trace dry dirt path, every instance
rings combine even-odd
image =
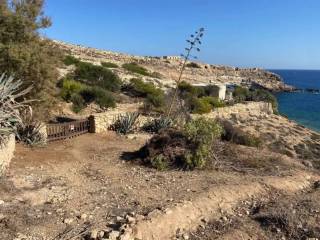
[[[287,189],[291,186],[296,187],[291,191],[296,191],[312,182],[311,174],[303,171],[290,170],[280,173],[281,177],[273,176],[261,176],[236,172],[211,170],[186,172],[182,171],[171,171],[161,172],[122,160],[121,155],[127,151],[135,151],[147,141],[143,138],[131,139],[116,136],[112,132],[104,135],[85,135],[71,140],[52,143],[43,148],[31,149],[18,145],[15,157],[9,171],[0,183],[0,239],[34,239],[38,240],[57,239],[83,239],[88,234],[98,232],[106,238],[111,230],[117,230],[121,227],[124,232],[123,236],[133,234],[144,239],[165,239],[169,237],[174,237],[175,233],[179,229],[186,231],[194,230],[204,218],[208,220],[219,211],[230,211],[240,202],[252,196],[269,193],[271,188],[278,186],[282,189]],[[129,229],[133,230],[132,234]]]

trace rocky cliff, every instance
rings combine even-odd
[[[164,87],[171,87],[175,85],[175,80],[177,80],[179,75],[179,70],[181,66],[181,59],[177,58],[173,59],[167,59],[159,57],[148,57],[136,56],[91,48],[78,45],[70,44],[58,41],[53,41],[54,44],[67,53],[84,61],[91,62],[99,65],[102,61],[115,63],[120,66],[124,63],[136,62],[148,69],[151,72],[156,72],[159,77],[141,77],[148,81],[152,81],[157,84]],[[273,91],[289,91],[293,89],[289,86],[284,84],[280,76],[265,70],[256,68],[252,68],[244,69],[235,67],[221,66],[201,63],[197,63],[197,67],[187,67],[183,76],[183,80],[192,83],[215,83],[253,85],[257,85]],[[113,70],[124,80],[134,77],[132,74],[121,68]]]

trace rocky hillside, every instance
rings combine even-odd
[[[146,81],[151,81],[163,87],[170,87],[174,86],[175,82],[178,78],[179,74],[178,70],[181,65],[181,59],[177,58],[170,59],[166,59],[162,57],[149,57],[135,56],[90,48],[78,45],[69,44],[58,41],[53,41],[55,45],[56,45],[67,53],[84,61],[88,61],[98,65],[102,62],[109,62],[114,63],[120,66],[125,63],[137,62],[151,72],[156,73],[153,77],[141,77]],[[192,83],[216,83],[254,85],[259,85],[267,89],[274,91],[289,91],[293,89],[289,86],[284,84],[280,76],[264,70],[256,68],[244,69],[233,67],[213,65],[201,63],[197,63],[192,67],[187,67],[182,80]],[[112,69],[124,80],[134,77],[131,73],[122,68]]]

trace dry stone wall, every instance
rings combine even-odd
[[[119,104],[116,108],[106,111],[107,112],[97,113],[92,115],[94,119],[95,129],[95,133],[102,133],[108,131],[109,128],[115,120],[116,117],[120,114],[124,114],[128,112],[134,112],[138,111],[138,110],[141,105],[137,104]],[[138,120],[139,124],[140,125],[144,124],[148,119],[147,117],[140,116]]]
[[[268,115],[273,114],[272,105],[271,103],[263,102],[249,102],[247,103],[235,104],[235,105],[228,107],[218,108],[216,109],[210,113],[205,115],[205,117],[214,119],[219,118],[238,120],[241,119],[246,119],[254,117],[264,117]],[[199,117],[199,115],[194,115],[195,117]]]
[[[14,153],[15,147],[15,137],[14,135],[10,135],[6,141],[2,144],[0,146],[0,176],[3,174],[8,167],[10,163]]]

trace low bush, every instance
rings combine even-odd
[[[131,72],[146,76],[151,76],[151,75],[146,68],[145,68],[141,66],[136,63],[132,62],[134,63],[126,63],[122,65],[123,68]]]
[[[144,102],[144,106],[145,110],[158,112],[162,112],[164,111],[165,103],[165,95],[161,93],[156,93],[158,94],[148,94]]]
[[[154,86],[154,84],[150,83],[146,83],[141,80],[141,79],[134,78],[130,80],[130,84],[126,87],[126,92],[130,95],[134,97],[141,97],[145,98],[145,108],[149,110],[161,111],[165,104],[165,95],[163,90]]]
[[[76,113],[80,112],[85,106],[86,105],[85,101],[82,96],[78,93],[76,93],[71,96],[70,101],[73,103],[72,110]]]
[[[262,143],[262,141],[258,138],[250,134],[245,132],[239,128],[233,126],[231,122],[229,121],[221,120],[220,122],[223,127],[224,131],[222,137],[223,140],[229,141],[233,143],[247,146],[254,147],[260,147]]]
[[[192,99],[189,104],[190,104],[191,112],[195,114],[204,114],[208,113],[212,111],[213,107],[211,104],[211,98],[209,97],[204,97],[200,98],[192,98]]]
[[[66,55],[68,56],[65,56],[64,61],[63,59],[64,64],[68,66],[71,65],[76,65],[81,62],[80,61],[80,60],[70,55]]]
[[[173,126],[173,120],[167,117],[159,117],[161,118],[154,119],[148,122],[146,122],[142,128],[144,131],[152,133],[159,133],[161,129],[162,130]]]
[[[225,103],[218,98],[217,97],[213,97],[207,96],[209,97],[203,97],[199,99],[203,99],[201,100],[207,102],[214,108],[216,108],[225,107]]]
[[[98,87],[89,87],[84,89],[78,94],[80,94],[86,103],[96,102],[101,108],[104,108],[115,107],[115,100],[111,92],[105,90]]]
[[[198,119],[192,120],[186,124],[183,128],[179,130],[171,128],[167,128],[162,130],[156,135],[143,147],[137,152],[138,156],[142,159],[143,163],[162,170],[165,168],[181,168],[187,170],[191,170],[197,168],[204,168],[212,157],[213,152],[212,148],[216,139],[220,138],[222,131],[221,125],[214,121],[200,118]]]
[[[242,87],[238,86],[239,87],[236,87],[234,93],[233,91],[233,96],[236,102],[251,101],[262,101],[271,103],[274,113],[278,114],[278,103],[276,97],[270,92],[266,90],[262,89],[249,90],[249,89]]]
[[[249,89],[243,87],[237,86],[234,91],[233,94],[233,96],[236,102],[241,102],[245,101],[250,97],[250,93]]]
[[[191,68],[200,68],[202,67],[198,64],[194,62],[189,62],[191,63],[188,63],[187,62],[186,67]]]
[[[91,86],[98,86],[104,89],[111,91],[116,92],[120,89],[121,85],[121,81],[117,75],[108,69],[104,67],[100,66],[97,66],[90,63],[80,62],[77,66],[77,67],[74,73],[74,79],[81,82]]]
[[[71,96],[75,94],[77,94],[82,90],[86,88],[87,86],[81,83],[74,80],[66,79],[65,78],[62,82],[61,87],[62,88],[60,94],[63,99],[67,101],[70,101]]]
[[[196,97],[200,97],[205,96],[205,92],[203,87],[199,87],[193,86],[190,84],[184,81],[183,81],[179,83],[178,86],[179,91],[182,98]]]
[[[119,66],[117,64],[110,62],[101,62],[101,65],[106,68],[118,68]]]
[[[278,102],[276,97],[270,92],[266,90],[261,89],[257,89],[251,93],[251,100],[254,101],[261,101],[268,102],[272,104],[273,111],[277,114],[278,112]]]
[[[158,72],[153,72],[150,76],[154,78],[162,79],[161,78],[163,77],[162,74],[161,74]]]
[[[111,130],[115,131],[119,134],[125,135],[131,133],[136,129],[137,125],[138,119],[140,115],[138,112],[135,112],[131,113],[121,114],[116,117],[113,124],[110,127]]]

